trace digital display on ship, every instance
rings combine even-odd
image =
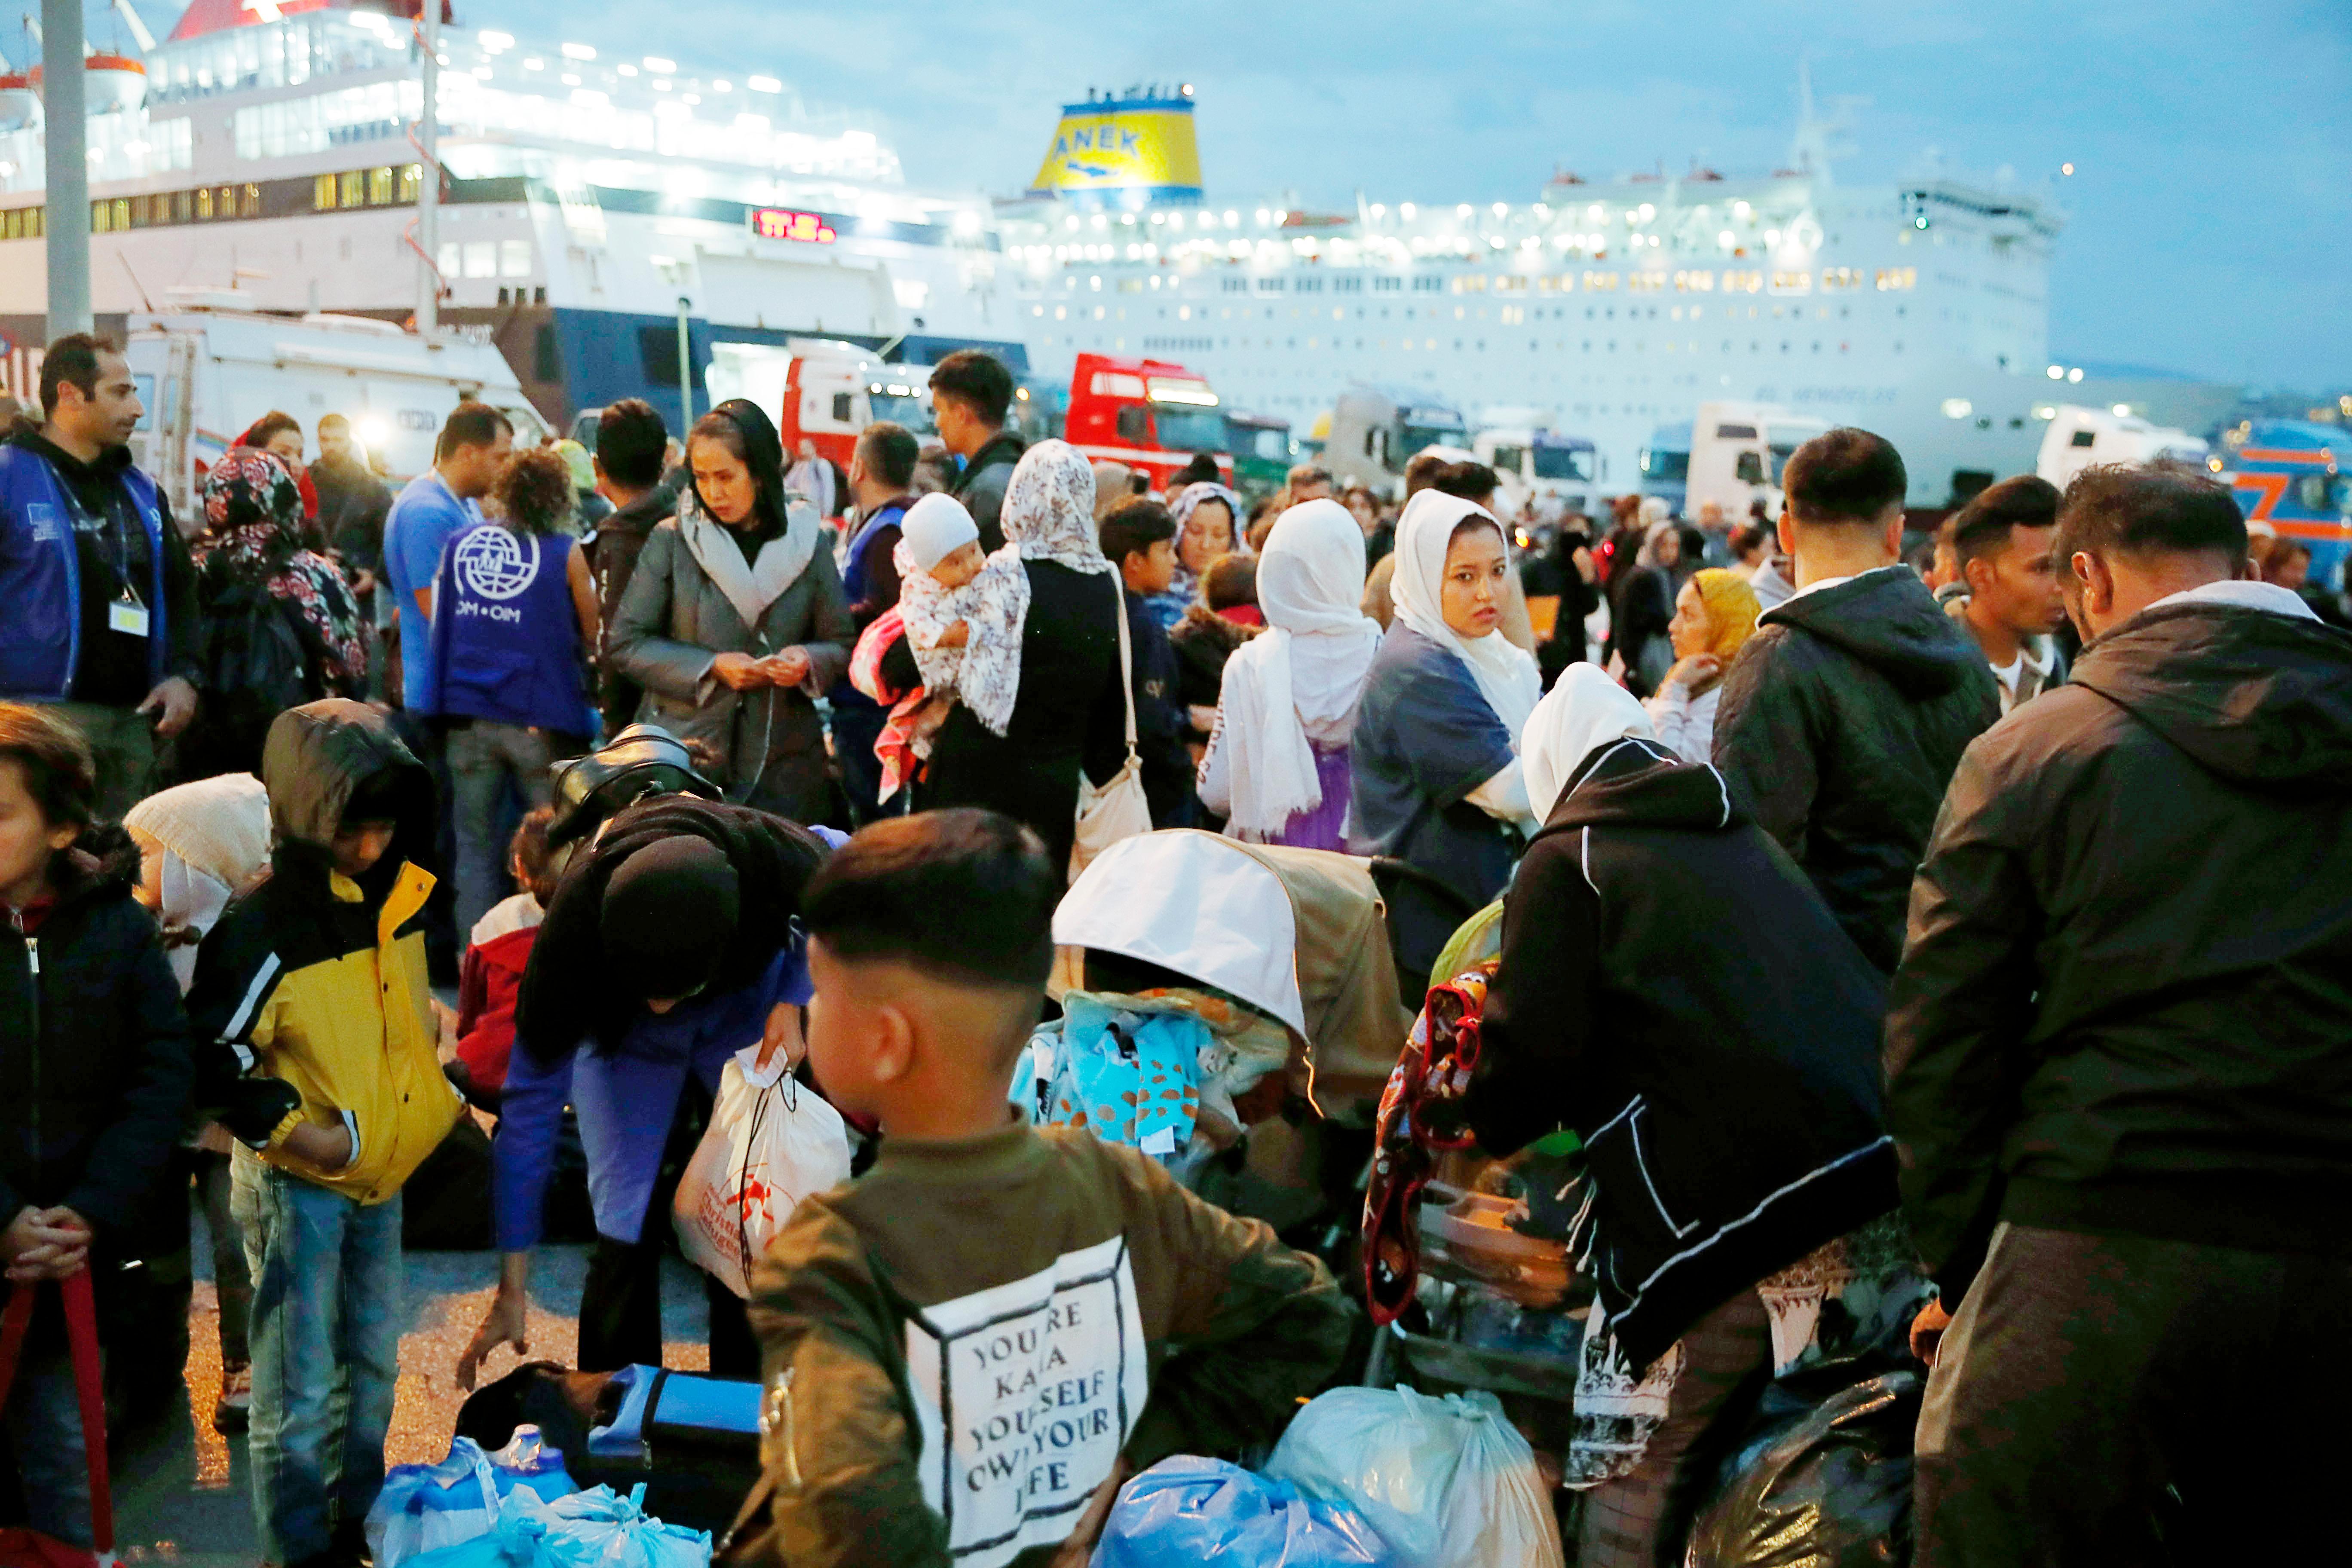
[[[824,245],[835,243],[835,229],[818,214],[787,209],[761,207],[751,209],[748,215],[751,231],[760,237]]]

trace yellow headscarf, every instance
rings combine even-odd
[[[1750,584],[1727,569],[1705,569],[1695,574],[1690,581],[1697,587],[1713,634],[1708,650],[1727,665],[1753,633],[1761,606]]]

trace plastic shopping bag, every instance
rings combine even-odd
[[[493,1530],[487,1535],[415,1558],[410,1568],[709,1568],[712,1541],[709,1532],[667,1524],[642,1512],[643,1483],[624,1499],[604,1486],[544,1501],[528,1489],[518,1489],[503,1500]]]
[[[417,1556],[488,1534],[494,1527],[501,1500],[520,1487],[544,1500],[577,1490],[557,1450],[542,1447],[536,1427],[520,1427],[506,1448],[490,1455],[469,1438],[456,1438],[448,1457],[436,1466],[409,1465],[391,1468],[365,1522],[365,1533],[377,1568],[394,1568]]]
[[[1213,1459],[1176,1455],[1129,1480],[1110,1511],[1089,1568],[1199,1568],[1209,1563],[1223,1568],[1387,1568],[1398,1561],[1379,1535],[1356,1513],[1342,1505],[1302,1497],[1296,1488]]]
[[[1556,1519],[1528,1443],[1511,1425],[1493,1394],[1481,1391],[1433,1399],[1411,1390],[1335,1389],[1313,1400],[1293,1421],[1266,1466],[1267,1476],[1292,1483],[1307,1497],[1339,1503],[1358,1511],[1391,1547],[1401,1568],[1556,1568],[1564,1559]]]
[[[710,1122],[680,1180],[673,1206],[677,1238],[687,1259],[716,1278],[737,1296],[748,1299],[750,1269],[803,1197],[847,1181],[852,1159],[845,1125],[838,1112],[820,1096],[791,1078],[784,1052],[779,1049],[765,1070],[757,1066],[759,1047],[740,1051],[725,1068]]]

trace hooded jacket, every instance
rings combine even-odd
[[[138,852],[120,828],[106,828],[51,861],[56,901],[29,935],[0,910],[0,1215],[11,1220],[26,1205],[66,1205],[101,1228],[121,1228],[134,1218],[181,1135],[190,1091],[191,1046],[187,1019],[152,917],[131,897],[141,864]]]
[[[2000,717],[1997,687],[1973,639],[1954,624],[1908,567],[1890,566],[1797,595],[1764,613],[1725,677],[1715,724],[1713,757],[1744,811],[1792,856],[1867,958],[1890,973],[1900,955],[1909,887],[1944,792],[1964,748]]]
[[[621,672],[611,654],[612,629],[625,592],[645,544],[654,529],[675,513],[680,469],[676,469],[626,506],[617,509],[596,524],[590,548],[590,562],[598,591],[600,609],[600,638],[597,700],[608,733],[614,733],[633,722],[643,696],[642,687]]]
[[[2021,706],[1967,751],[1948,795],[1911,901],[1908,947],[1895,983],[1885,1043],[1891,1123],[1903,1152],[1905,1201],[1921,1251],[1952,1300],[1966,1287],[1996,1221],[2276,1251],[2352,1256],[2352,636],[2308,618],[2183,599],[2147,609],[2088,647],[2066,684]]]
[[[1485,1152],[1503,1155],[1562,1127],[1583,1139],[1590,1198],[1570,1239],[1594,1274],[1607,1325],[1635,1367],[1645,1365],[1725,1300],[1896,1205],[1894,1152],[1884,1129],[1877,1063],[1884,984],[1779,845],[1744,817],[1715,767],[1683,763],[1658,742],[1625,737],[1589,755],[1523,858],[1505,901],[1501,961],[1482,1013],[1482,1047],[1464,1108]]]
[[[271,878],[229,907],[201,946],[188,1008],[202,1039],[299,1091],[301,1101],[257,1147],[263,1161],[364,1205],[390,1199],[454,1125],[462,1102],[437,1063],[438,1036],[426,974],[422,913],[435,878],[419,865],[435,838],[431,779],[376,709],[331,698],[282,712],[268,732],[262,769],[277,844]],[[330,847],[355,789],[387,770],[401,782],[395,832],[384,856],[356,881],[333,870]],[[322,1170],[284,1151],[286,1137],[301,1122],[341,1124],[353,1134],[354,1154],[341,1170]]]
[[[979,528],[982,551],[992,553],[1005,542],[1001,519],[1002,506],[1013,472],[1027,446],[1025,440],[1012,429],[1003,429],[975,451],[949,492],[962,502]]]

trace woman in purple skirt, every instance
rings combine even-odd
[[[1335,501],[1321,499],[1290,508],[1273,525],[1257,566],[1257,595],[1266,629],[1235,651],[1225,666],[1216,722],[1200,769],[1199,792],[1204,805],[1227,817],[1226,834],[1247,841],[1343,851],[1350,781],[1349,746],[1370,665],[1380,645],[1381,628],[1360,610],[1365,577],[1363,538],[1349,512]]]

